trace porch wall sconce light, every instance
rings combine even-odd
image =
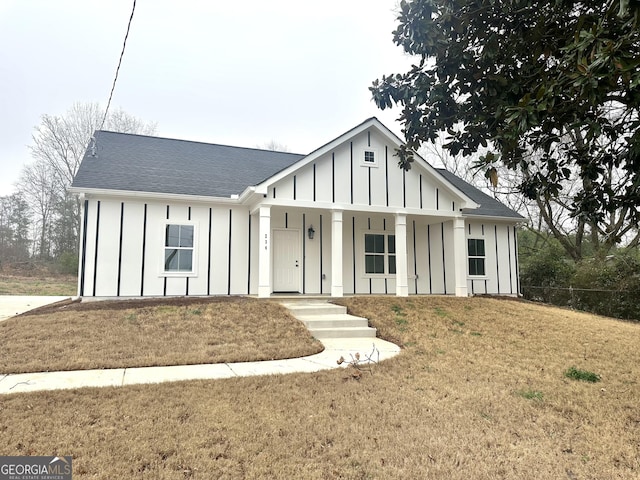
[[[313,241],[315,233],[315,228],[314,230],[313,225],[310,225],[307,231],[308,235],[308,238]]]

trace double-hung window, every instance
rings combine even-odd
[[[167,224],[165,229],[164,272],[177,272],[189,273],[193,272],[194,230],[194,225]]]
[[[365,236],[365,274],[396,274],[396,260],[395,235],[381,234],[373,234],[367,233]]]
[[[469,276],[485,276],[485,243],[483,239],[468,239],[468,254]]]

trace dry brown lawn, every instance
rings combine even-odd
[[[307,329],[283,307],[275,303],[246,298],[217,297],[212,299],[176,299],[85,302],[46,307],[0,322],[0,374],[47,371],[231,362],[266,360],[297,357],[322,352],[322,345],[311,337]]]
[[[344,369],[314,373],[116,388],[17,394],[0,397],[0,452],[5,455],[32,454],[74,455],[74,478],[233,479],[277,478],[332,479],[638,479],[640,470],[640,325],[521,302],[482,298],[411,297],[407,299],[366,297],[341,300],[352,312],[369,317],[383,337],[396,340],[406,347],[398,357],[382,363],[356,381]],[[571,366],[599,373],[602,381],[594,384],[567,379],[562,373]]]
[[[72,296],[76,295],[77,289],[77,277],[68,275],[42,276],[29,276],[0,273],[0,295],[24,295],[49,296]]]

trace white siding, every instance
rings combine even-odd
[[[387,182],[385,156],[386,152],[385,145],[381,142],[376,144],[376,152],[378,156],[377,167],[358,167],[363,170],[367,175],[367,183],[369,186],[371,193],[371,205],[376,206],[386,206],[387,204],[386,198]],[[367,193],[367,201],[368,199],[368,191]]]
[[[469,220],[466,227],[466,238],[485,239],[485,277],[468,277],[467,283],[470,294],[483,294],[518,295],[517,247],[513,224],[499,223],[489,221],[485,223],[479,220]]]
[[[209,208],[197,206],[191,207],[191,222],[196,226],[194,244],[197,245],[195,261],[196,261],[196,275],[188,278],[188,291],[185,280],[185,294],[194,295],[206,293],[207,289],[208,251],[209,229],[208,230],[209,220]]]
[[[247,294],[249,287],[249,211],[243,207],[212,206],[200,204],[123,201],[106,197],[87,201],[86,250],[84,254],[84,272],[80,271],[83,296],[154,296]],[[165,227],[167,223],[190,224],[195,226],[194,253],[194,271],[189,274],[163,274]]]
[[[507,236],[508,234],[508,230],[506,226],[500,225],[494,225],[494,235],[497,247],[497,255],[496,274],[498,278],[497,281],[497,293],[501,294],[506,293],[511,293],[510,288],[510,275],[508,258],[509,256]]]
[[[385,168],[387,172],[388,180],[388,186],[389,206],[393,207],[404,208],[403,199],[404,190],[403,183],[403,178],[406,174],[398,166],[398,157],[394,156],[395,146],[388,146],[385,157]],[[420,174],[417,172],[418,168],[411,168],[410,173],[411,175]]]
[[[211,247],[210,268],[211,272],[210,281],[210,294],[226,294],[228,286],[229,244],[229,208],[212,208],[211,233]]]
[[[328,162],[332,164],[333,178],[326,178],[321,180],[321,185],[333,186],[332,193],[335,198],[335,203],[342,204],[347,204],[351,203],[350,190],[351,192],[351,178],[350,155],[349,144],[343,144],[330,154],[325,155],[319,162]]]
[[[421,182],[422,186],[422,208],[430,210],[436,210],[436,185],[432,182],[430,182],[428,176],[422,174]]]
[[[124,203],[123,218],[122,243],[121,258],[120,285],[119,296],[136,296],[140,295],[141,283],[141,269],[140,262],[142,251],[142,246],[144,218],[144,204],[137,202]]]
[[[247,208],[198,204],[123,201],[104,197],[87,201],[86,248],[80,282],[85,296],[115,296],[214,295],[257,293],[258,257],[258,220],[256,214],[250,217]],[[409,293],[414,294],[453,294],[455,289],[452,222],[432,217],[410,215],[407,219],[407,262]],[[301,232],[301,294],[329,294],[331,286],[331,211],[290,207],[271,207],[271,229],[294,229]],[[364,270],[364,234],[369,231],[395,233],[395,218],[393,214],[370,214],[345,211],[343,219],[343,284],[345,294],[395,294],[395,275],[367,275]],[[482,238],[485,242],[485,277],[467,278],[469,293],[515,295],[518,291],[517,252],[513,224],[489,222],[474,219],[465,226],[466,238]],[[167,222],[194,224],[196,231],[193,274],[163,275],[164,231]],[[308,229],[312,224],[315,231],[314,239],[308,239]],[[300,178],[307,192],[305,172]],[[98,210],[101,222],[98,228]]]
[[[427,230],[430,241],[431,265],[431,288],[433,294],[440,294],[451,293],[446,287],[445,281],[452,273],[447,274],[446,251],[445,253],[446,239],[443,243],[444,229],[444,223],[440,222],[433,224],[429,224]]]
[[[398,158],[395,154],[396,146],[376,130],[372,129],[359,134],[334,148],[310,163],[301,167],[275,183],[268,191],[268,198],[272,200],[303,201],[314,201],[325,204],[334,203],[345,207],[349,205],[434,210],[448,212],[459,211],[462,200],[445,185],[440,177],[430,172],[416,161],[410,171],[404,171],[398,167]],[[363,159],[365,150],[372,150],[375,154],[376,160],[375,164],[364,164]]]
[[[316,193],[316,201],[326,203],[332,202],[332,185],[331,181],[332,175],[332,163],[330,155],[329,158],[325,158],[321,161],[314,162],[316,169],[316,185],[315,189]]]
[[[97,227],[97,220],[98,202],[92,201],[86,201],[86,209],[85,213],[86,223],[86,227],[83,234],[83,238],[86,239],[84,252],[82,254],[80,269],[79,290],[79,295],[93,295],[95,264],[94,260],[96,251],[95,246],[95,242]],[[81,270],[84,263],[84,271]]]
[[[313,164],[309,164],[300,170],[295,174],[296,182],[296,199],[300,200],[313,201],[314,190],[313,169]]]
[[[450,212],[459,211],[460,207],[460,201],[456,201],[455,197],[454,197],[444,189],[440,187],[437,190],[437,210],[445,212]]]
[[[101,202],[100,207],[100,217],[98,250],[96,270],[97,270],[97,276],[95,284],[95,295],[100,296],[115,296],[117,291],[118,264],[119,252],[120,212],[121,205],[120,202]]]
[[[164,294],[164,279],[158,275],[163,262],[164,254],[164,250],[162,247],[164,239],[164,230],[166,222],[166,213],[167,205],[158,203],[149,203],[147,206],[147,216],[145,229],[146,233],[146,240],[144,252],[144,275],[142,287],[142,291],[145,296],[159,296]],[[138,263],[142,270],[142,257]]]
[[[409,217],[407,220],[407,250],[408,260],[407,265],[409,294],[415,294],[420,292],[421,280],[424,282],[424,278],[419,278],[425,275],[427,269],[421,270],[422,266],[427,264],[423,261],[424,251],[423,244],[419,242],[421,241],[420,218]]]
[[[231,251],[230,276],[230,282],[226,293],[233,294],[246,294],[248,285],[248,263],[249,239],[248,235],[249,223],[249,213],[247,209],[240,208],[228,209],[232,212],[231,221],[231,235],[229,243]]]
[[[322,233],[319,238],[322,240],[322,259],[320,263],[321,265],[321,277],[324,277],[320,283],[321,288],[320,293],[326,293],[330,294],[331,290],[331,282],[332,278],[331,269],[331,262],[332,248],[331,239],[332,231],[331,212],[322,212],[321,224],[322,226]]]
[[[310,211],[304,215],[302,235],[303,239],[303,248],[302,252],[303,256],[303,289],[304,293],[312,293],[319,294],[321,290],[320,255],[320,212],[316,211]],[[307,233],[308,229],[312,224],[315,231],[314,239],[310,240]],[[323,238],[323,245],[325,239]],[[323,285],[323,292],[325,290]]]

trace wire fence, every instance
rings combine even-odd
[[[640,321],[640,297],[639,292],[635,291],[578,288],[568,287],[542,286],[529,286],[523,285],[521,289],[523,297],[530,300],[568,307],[610,317],[631,320]]]

